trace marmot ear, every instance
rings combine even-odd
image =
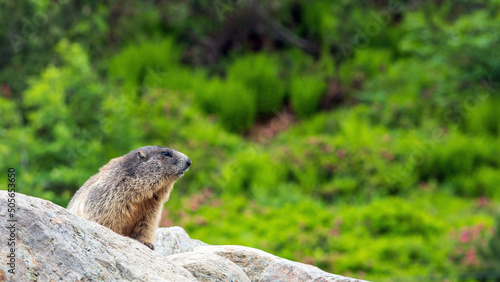
[[[146,153],[142,152],[144,151],[139,151],[135,154],[137,154],[137,156],[141,161],[147,159],[147,157]]]

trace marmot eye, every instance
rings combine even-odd
[[[162,154],[168,157],[172,157],[172,154],[169,152],[162,152]]]

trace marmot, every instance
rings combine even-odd
[[[113,230],[117,233],[136,239],[154,250],[153,242],[155,230],[158,226],[163,205],[168,199],[174,183],[190,168],[191,160],[186,155],[169,148],[157,146],[146,146],[132,151],[126,155],[110,160],[107,164],[100,168],[98,173],[92,176],[74,195],[67,208],[71,212],[86,219],[94,221]]]

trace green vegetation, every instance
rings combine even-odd
[[[1,36],[0,87],[0,171],[16,168],[20,193],[44,198],[66,207],[74,192],[107,161],[141,146],[156,144],[171,147],[187,154],[194,161],[191,170],[178,182],[164,211],[162,226],[181,225],[193,237],[211,244],[239,244],[259,248],[280,256],[312,264],[332,273],[379,281],[471,280],[499,279],[500,219],[500,58],[494,53],[499,43],[500,1],[455,1],[387,2],[343,1],[334,5],[329,1],[269,1],[257,13],[247,1],[209,3],[188,1],[134,3],[127,1],[85,4],[62,1],[6,1],[0,10]],[[5,190],[7,178],[0,178],[0,186]]]
[[[265,54],[258,54],[235,59],[233,63],[228,67],[227,74],[230,79],[241,81],[247,88],[251,90],[257,105],[257,113],[260,115],[267,116],[271,115],[282,107],[284,94],[284,86],[279,76],[279,71],[278,62],[271,57]]]

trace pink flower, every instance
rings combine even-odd
[[[477,199],[477,205],[480,207],[485,207],[489,205],[490,201],[490,199],[489,198],[485,196],[482,196]]]
[[[346,155],[346,151],[341,149],[340,148],[337,152],[337,157],[341,159],[345,157]]]
[[[471,266],[480,264],[479,263],[479,262],[474,249],[471,249],[467,250],[463,263],[466,265],[470,265]]]
[[[463,243],[467,243],[471,241],[471,235],[468,229],[465,229],[465,230],[461,232],[460,236],[459,241]]]
[[[339,236],[340,235],[340,231],[336,228],[332,228],[329,233],[330,236],[335,237]]]

